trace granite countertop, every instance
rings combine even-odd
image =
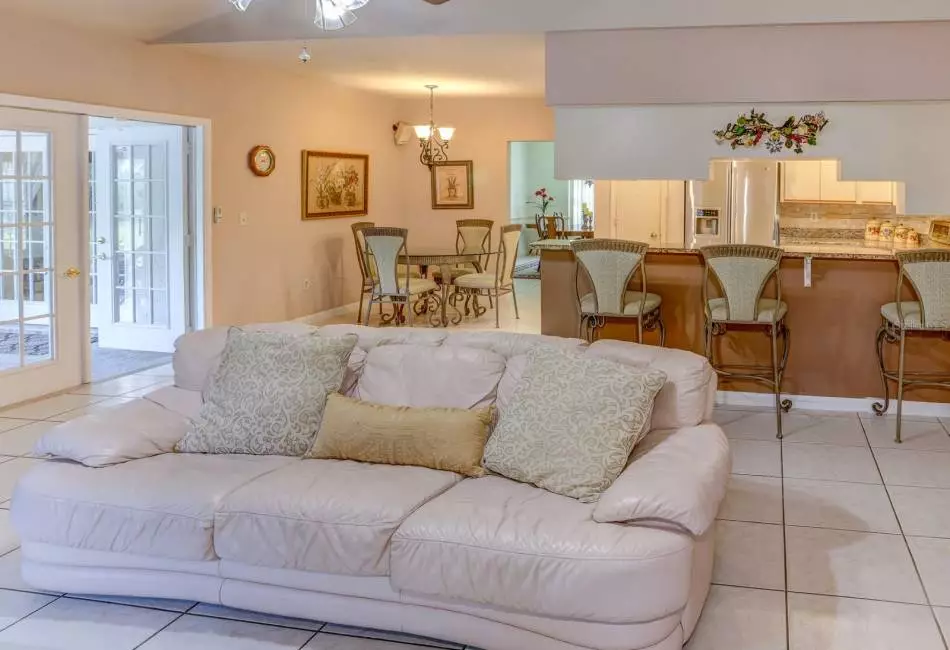
[[[888,260],[894,260],[894,251],[911,250],[907,247],[896,247],[892,244],[850,239],[808,239],[786,238],[779,244],[788,258],[803,258],[807,256],[823,259]],[[681,242],[651,243],[650,251],[655,253],[696,255],[700,251],[686,246]],[[531,245],[537,250],[570,250],[570,240],[541,240]]]

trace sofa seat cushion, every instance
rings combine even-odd
[[[215,560],[212,537],[215,512],[224,497],[244,484],[295,460],[281,457],[164,454],[104,468],[90,468],[69,463],[47,462],[35,467],[19,481],[14,494],[12,514],[16,530],[24,540],[73,548],[184,560]]]
[[[593,506],[499,477],[466,480],[423,506],[404,522],[393,538],[391,558],[391,582],[396,589],[423,596],[454,599],[531,615],[619,624],[643,622],[660,618],[681,610],[688,600],[691,582],[693,541],[689,536],[658,528],[595,523],[592,519]]]
[[[336,460],[301,460],[252,482],[234,492],[222,503],[215,520],[215,549],[222,559],[258,566],[360,576],[383,576],[389,574],[389,549],[392,534],[406,518],[424,503],[448,489],[461,479],[456,474],[417,467],[397,467]]]

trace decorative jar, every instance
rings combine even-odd
[[[866,222],[865,239],[868,241],[878,241],[880,237],[880,231],[881,223],[876,219],[871,219]]]
[[[907,245],[910,247],[919,247],[921,243],[921,237],[917,230],[910,227],[907,234]]]
[[[889,220],[885,220],[880,227],[879,240],[883,242],[894,242],[895,229],[894,224]]]
[[[894,241],[896,246],[906,246],[908,238],[908,233],[909,231],[908,227],[901,223],[897,225],[894,231]]]

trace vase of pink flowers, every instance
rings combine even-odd
[[[546,217],[547,210],[551,204],[555,202],[555,197],[549,195],[546,189],[543,187],[534,192],[534,199],[527,204],[534,205],[540,210],[540,217]]]

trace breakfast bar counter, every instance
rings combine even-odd
[[[823,251],[821,245],[790,243],[781,265],[782,299],[788,306],[791,349],[782,391],[789,394],[853,398],[882,398],[883,390],[875,346],[876,334],[881,324],[880,306],[894,301],[899,267],[891,250],[864,246],[857,242],[854,247],[828,245],[832,250]],[[703,354],[702,255],[697,251],[673,245],[652,247],[646,257],[648,291],[662,296],[662,317],[666,327],[666,346]],[[541,247],[542,334],[570,337],[578,337],[579,319],[575,286],[575,260],[569,246]],[[716,338],[717,358],[730,363],[767,363],[770,356],[770,341],[760,328]],[[907,337],[907,370],[936,371],[950,369],[950,346],[937,335]],[[633,321],[618,320],[607,324],[599,337],[635,341],[638,331]],[[947,391],[920,389],[911,392],[910,399],[925,401],[947,401]],[[720,381],[722,390],[768,392],[755,382]],[[811,257],[811,286],[806,286],[805,261]],[[658,344],[658,333],[646,332],[644,343]],[[889,364],[896,364],[896,352],[888,350]],[[909,287],[904,288],[904,300],[913,299]],[[589,291],[582,278],[582,293]],[[765,296],[772,296],[771,282]]]

